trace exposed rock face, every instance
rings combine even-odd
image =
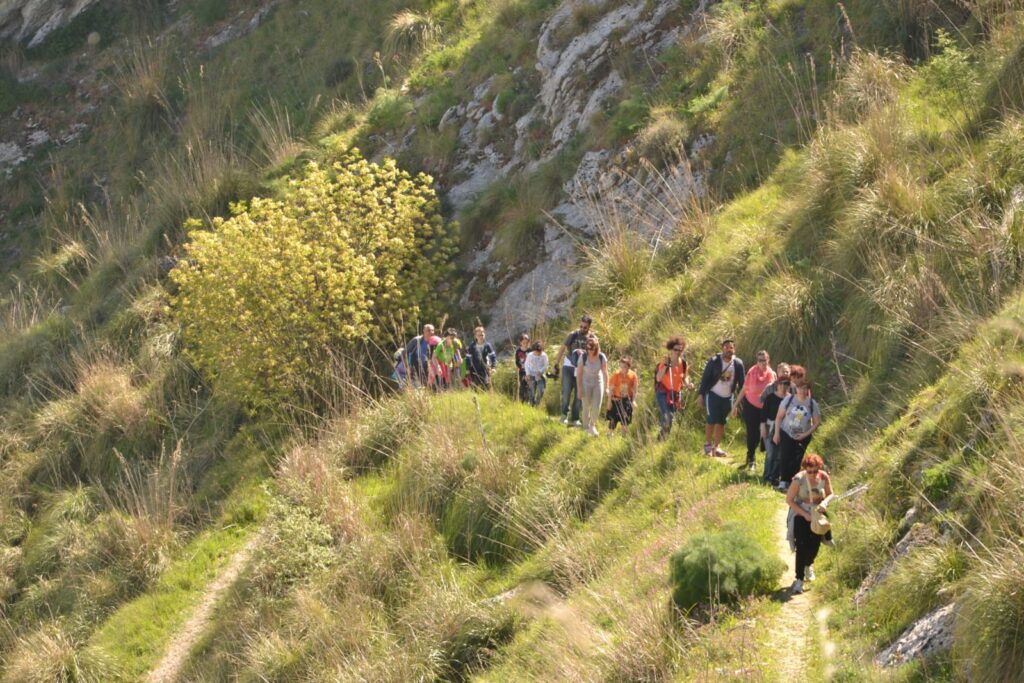
[[[557,155],[574,135],[585,131],[595,114],[611,105],[620,95],[625,82],[613,66],[615,57],[631,52],[655,58],[693,27],[683,23],[676,0],[631,0],[606,10],[607,0],[563,0],[542,28],[538,40],[536,69],[540,77],[536,105],[513,122],[493,107],[493,77],[477,86],[471,100],[449,108],[438,127],[458,130],[457,152],[446,197],[460,214],[491,184],[519,170],[528,172]],[[532,268],[512,274],[501,264],[490,261],[494,240],[475,255],[470,268],[474,274],[463,300],[467,307],[481,287],[501,292],[492,308],[492,326],[507,328],[510,335],[565,312],[578,284],[579,242],[595,239],[609,220],[621,221],[654,242],[670,231],[683,203],[705,191],[701,173],[690,173],[691,163],[701,148],[712,140],[699,140],[687,159],[662,172],[623,169],[625,156],[617,150],[602,150],[585,153],[575,173],[562,189],[565,199],[553,209]],[[514,136],[513,144],[502,147],[491,142],[497,127],[503,127]],[[530,154],[530,145],[543,145],[541,154]]]
[[[24,43],[29,47],[35,47],[54,31],[65,26],[99,0],[0,0],[0,41],[11,40]]]
[[[915,659],[925,659],[936,653],[949,650],[953,643],[953,632],[956,610],[955,604],[950,604],[933,611],[916,622],[910,627],[893,643],[882,651],[875,659],[876,664],[885,667],[895,667]]]

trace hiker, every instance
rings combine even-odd
[[[458,337],[457,329],[449,328],[445,331],[445,336],[434,349],[434,356],[443,367],[446,380],[446,389],[458,387],[461,379],[462,351],[462,344]]]
[[[733,340],[727,339],[722,342],[722,351],[709,359],[704,369],[699,390],[698,400],[706,415],[704,454],[708,455],[727,456],[720,446],[724,433],[727,420],[733,406],[734,395],[743,389],[745,378],[745,370],[742,360],[735,355],[735,344]]]
[[[820,424],[821,418],[819,406],[812,396],[812,384],[805,380],[801,373],[801,381],[797,384],[796,393],[785,397],[779,406],[774,427],[773,441],[779,447],[780,490],[786,490],[792,478],[799,470],[801,461],[814,432]],[[791,374],[793,381],[797,381],[797,371],[794,367]]]
[[[514,360],[517,370],[518,382],[516,392],[516,398],[523,402],[529,402],[529,387],[526,380],[526,374],[524,366],[525,361],[530,351],[530,338],[528,334],[524,333],[518,337],[518,344],[514,353]]]
[[[619,368],[608,380],[608,408],[606,416],[609,422],[609,436],[613,436],[617,425],[621,425],[622,436],[627,436],[629,425],[632,421],[633,411],[636,405],[638,388],[638,377],[632,369],[632,357],[625,356],[619,360]]]
[[[810,581],[814,579],[813,566],[821,544],[826,538],[812,531],[812,510],[833,494],[830,477],[824,470],[823,458],[816,454],[805,454],[799,466],[803,469],[794,476],[787,492],[786,501],[790,509],[788,518],[789,524],[787,535],[795,549],[795,580],[790,590],[795,594],[802,593],[805,580]]]
[[[770,356],[766,350],[757,351],[755,365],[747,372],[740,398],[732,411],[732,417],[737,417],[741,410],[746,428],[746,443],[747,451],[745,465],[752,472],[755,467],[756,452],[761,442],[761,416],[763,405],[762,394],[768,386],[776,381],[776,375],[770,365]]]
[[[791,382],[791,365],[785,362],[780,362],[776,367],[776,381],[765,387],[760,397],[762,405],[768,396],[775,392],[775,382],[782,381]],[[793,391],[792,386],[790,383],[790,390]],[[768,436],[769,440],[771,436],[769,432]]]
[[[693,385],[689,378],[688,367],[684,354],[687,345],[685,339],[681,336],[673,336],[664,344],[668,352],[657,367],[655,374],[655,397],[660,413],[660,425],[659,440],[666,438],[670,432],[675,415],[681,404],[682,388],[692,389]]]
[[[592,324],[591,316],[583,315],[580,321],[579,329],[568,334],[556,357],[554,364],[554,372],[556,377],[562,372],[561,387],[561,399],[560,408],[563,424],[580,426],[580,419],[581,401],[577,391],[576,368],[573,362],[574,353],[585,348]]]
[[[540,341],[534,341],[523,365],[528,389],[527,396],[529,403],[533,406],[538,406],[542,399],[546,386],[545,373],[548,367],[548,358]]]
[[[806,380],[806,371],[803,366],[796,364],[791,364],[790,369],[791,393],[795,393],[798,386]]]
[[[411,339],[405,347],[406,363],[406,370],[411,386],[420,387],[426,383],[428,375],[428,365],[430,354],[429,340],[434,336],[434,326],[430,324],[425,324],[422,329],[422,334]]]
[[[582,405],[581,417],[584,430],[593,437],[599,434],[596,425],[600,410],[604,402],[605,388],[608,384],[607,356],[601,352],[598,338],[592,334],[587,338],[585,350],[576,352],[577,360],[575,367],[576,387],[577,394],[580,398]]]
[[[791,384],[788,378],[789,369],[786,365],[787,379],[780,378],[770,386],[774,391],[763,398],[760,432],[766,451],[763,475],[763,480],[773,486],[778,486],[780,478],[780,467],[779,446],[775,444],[773,439],[776,417],[780,405],[785,398],[790,395]],[[780,364],[780,374],[782,365]]]
[[[407,384],[408,379],[406,361],[407,356],[404,347],[399,347],[392,356],[392,364],[393,368],[392,379],[395,380],[400,388],[404,388]]]
[[[466,348],[466,365],[468,381],[473,387],[490,388],[491,382],[491,376],[496,366],[496,354],[491,344],[486,341],[485,327],[477,326],[474,330],[474,340]]]
[[[435,392],[440,392],[448,388],[448,374],[447,370],[437,357],[436,350],[441,343],[441,338],[433,335],[428,342],[429,353],[427,362],[428,370],[427,386]]]

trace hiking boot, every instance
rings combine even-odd
[[[810,583],[816,579],[816,575],[814,571],[813,566],[808,566],[805,571],[805,580]]]
[[[798,579],[793,582],[790,590],[792,594],[799,594],[803,593],[803,586],[804,582]]]
[[[711,444],[706,442],[704,445],[704,454],[707,455],[711,455],[712,451],[712,447]]]

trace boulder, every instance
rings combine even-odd
[[[925,659],[933,655],[951,649],[953,642],[953,633],[956,611],[956,604],[949,604],[931,612],[917,621],[902,633],[899,638],[876,656],[875,663],[883,667],[894,667],[916,659]]]

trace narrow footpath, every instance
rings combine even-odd
[[[828,638],[827,619],[830,613],[827,607],[815,611],[812,598],[809,592],[794,595],[789,592],[793,579],[794,557],[786,537],[788,508],[783,504],[779,508],[774,522],[777,533],[777,554],[786,566],[779,589],[784,598],[777,620],[772,630],[777,646],[775,652],[791,654],[778,659],[777,681],[784,682],[814,680],[829,680],[832,672],[831,658],[835,648]],[[809,668],[812,663],[820,670],[811,672]],[[813,592],[813,584],[809,585]]]
[[[163,656],[146,678],[147,683],[175,683],[178,679],[191,651],[208,626],[215,609],[228,589],[235,583],[250,560],[262,537],[262,533],[256,532],[235,554],[219,576],[209,584],[196,606],[190,618],[172,640]]]

